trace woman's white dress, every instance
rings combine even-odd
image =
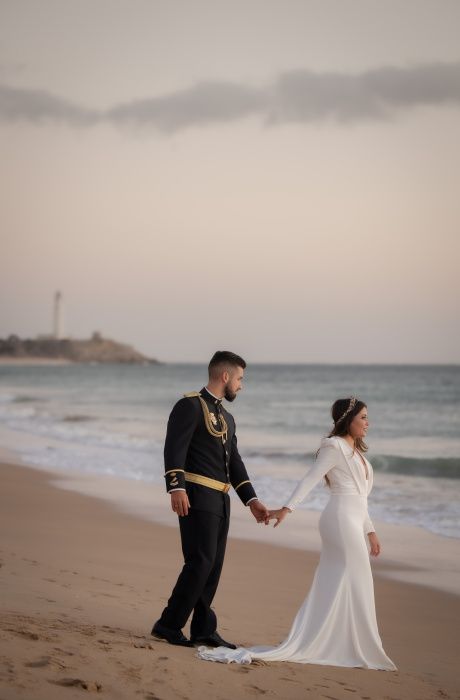
[[[313,466],[296,488],[286,506],[292,510],[303,500],[317,483],[327,474],[330,485],[330,498],[320,518],[319,527],[322,544],[320,559],[310,591],[295,618],[287,638],[277,647],[261,646],[232,650],[222,647],[211,649],[203,646],[198,648],[198,654],[202,659],[227,663],[250,663],[254,659],[390,670],[396,670],[395,666],[383,650],[376,619],[373,582],[366,535],[374,529],[367,510],[367,495],[372,489],[373,471],[368,459],[364,464],[359,454],[341,437],[323,438],[318,456]]]

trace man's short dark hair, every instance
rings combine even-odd
[[[210,376],[215,373],[217,368],[228,366],[237,367],[246,368],[246,363],[244,359],[240,356],[230,351],[218,351],[214,353],[214,354],[209,363],[208,370]]]

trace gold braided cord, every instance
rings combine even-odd
[[[221,438],[226,441],[227,440],[228,428],[227,424],[223,415],[219,413],[219,417],[221,422],[222,430],[219,430],[215,428],[212,422],[209,409],[204,399],[203,399],[200,394],[199,398],[202,406],[205,423],[207,429],[210,434],[215,437]]]
[[[168,474],[174,472],[185,472],[185,470],[181,468],[176,468],[178,469],[173,469],[166,471],[164,475],[166,476]]]
[[[246,480],[242,482],[235,487],[235,491],[236,491],[243,485],[247,483],[251,483],[250,480]]]
[[[217,430],[214,426],[211,419],[209,409],[205,401],[199,392],[189,392],[183,396],[187,398],[198,397],[200,401],[202,407],[204,418],[205,424],[208,431],[213,437],[221,438],[224,443],[227,439],[228,433],[228,426],[222,413],[218,414],[221,422],[222,430]]]

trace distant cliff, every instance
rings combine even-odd
[[[8,339],[0,339],[0,358],[33,359],[64,360],[77,363],[116,363],[139,364],[158,364],[157,360],[144,356],[132,347],[103,337],[98,333],[94,333],[89,340],[59,339],[51,337],[41,337],[34,339],[22,339],[12,334]]]

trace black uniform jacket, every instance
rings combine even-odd
[[[238,450],[234,418],[221,404],[220,408],[228,427],[227,439],[224,444],[221,437],[213,436],[206,426],[202,406],[198,396],[181,398],[175,405],[169,417],[164,452],[166,487],[168,492],[176,488],[185,488],[192,508],[211,512],[221,516],[229,515],[229,498],[227,494],[203,485],[186,481],[185,472],[201,475],[225,483],[231,483],[244,505],[256,495]],[[199,392],[216,419],[216,428],[221,428],[218,419],[218,401],[205,388]]]

